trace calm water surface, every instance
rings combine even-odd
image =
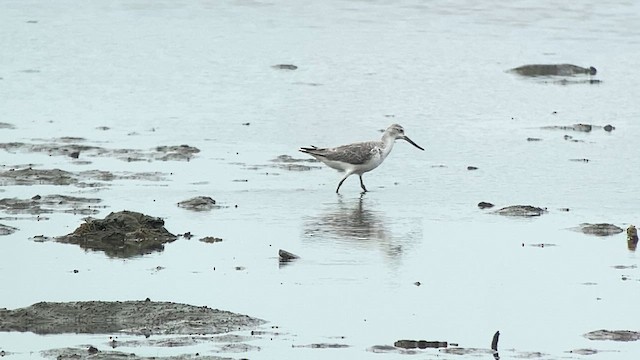
[[[374,345],[389,345],[401,338],[450,341],[465,347],[488,348],[494,331],[501,330],[501,358],[516,358],[540,351],[544,358],[581,358],[565,352],[583,347],[601,350],[593,359],[626,359],[640,350],[640,343],[591,342],[581,335],[599,329],[640,331],[632,308],[640,299],[640,272],[637,268],[615,269],[614,265],[639,266],[638,254],[627,249],[624,234],[600,239],[569,230],[585,222],[609,222],[624,228],[639,221],[640,187],[637,159],[640,38],[640,4],[618,1],[562,4],[552,1],[482,2],[462,1],[330,1],[308,4],[291,1],[2,1],[0,15],[0,122],[13,124],[16,129],[0,129],[0,142],[38,143],[69,135],[85,138],[87,144],[111,148],[149,149],[159,145],[189,144],[202,150],[192,162],[125,162],[109,158],[85,158],[90,164],[39,153],[1,153],[1,166],[34,163],[38,168],[77,171],[98,169],[116,172],[159,171],[167,174],[167,181],[121,180],[103,188],[1,186],[0,197],[27,197],[50,194],[99,197],[107,207],[98,216],[125,209],[163,217],[169,231],[224,238],[217,245],[182,239],[167,246],[164,252],[130,260],[113,259],[69,245],[33,242],[31,236],[68,234],[83,221],[81,215],[49,214],[49,221],[1,220],[21,230],[0,239],[2,294],[0,307],[18,308],[42,301],[154,299],[210,306],[266,319],[281,335],[250,342],[262,350],[229,356],[257,359],[398,358],[398,354],[375,354],[365,350]],[[282,154],[303,158],[295,149],[310,144],[326,146],[379,138],[381,129],[397,121],[426,152],[399,141],[384,165],[363,177],[370,192],[361,196],[357,177],[346,180],[339,197],[333,192],[341,176],[329,168],[290,172],[271,160]],[[18,353],[15,358],[39,358],[38,350],[90,343],[105,350],[108,336],[0,334],[0,350]],[[570,63],[598,68],[599,84],[556,85],[552,79],[522,79],[504,71],[528,63]],[[527,204],[549,208],[549,213],[534,219],[502,218],[476,208],[481,200],[501,206]],[[226,208],[196,214],[176,207],[177,202],[199,195],[211,196]],[[151,356],[196,352],[212,354],[209,344],[186,348],[120,349]],[[611,134],[599,129],[586,133],[540,129],[548,125],[568,125],[576,123],[616,126]],[[281,268],[276,257],[280,247],[302,256],[300,260]],[[291,348],[312,343],[338,343],[352,345],[345,349]],[[297,64],[296,71],[273,70],[275,64]],[[457,357],[424,350],[421,357]],[[580,142],[565,141],[566,134]]]

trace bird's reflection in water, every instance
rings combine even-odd
[[[380,248],[388,258],[398,258],[417,237],[414,231],[407,234],[403,234],[402,238],[395,236],[387,227],[388,219],[382,212],[373,210],[376,205],[367,199],[365,192],[357,199],[345,201],[341,198],[334,204],[330,204],[330,209],[316,217],[311,218],[305,222],[305,239],[315,242],[325,240],[336,241],[346,243],[350,246],[367,248],[372,247]],[[421,225],[421,221],[410,221],[415,225]]]

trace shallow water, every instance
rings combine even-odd
[[[169,232],[196,234],[196,239],[175,241],[161,253],[126,260],[110,258],[69,245],[29,240],[35,235],[65,235],[82,223],[82,215],[52,213],[47,220],[0,220],[21,230],[0,238],[2,297],[0,307],[17,308],[41,301],[154,299],[208,306],[264,318],[279,334],[250,342],[262,350],[227,356],[255,358],[397,358],[401,355],[367,352],[373,345],[391,345],[400,338],[450,341],[464,347],[488,348],[494,331],[501,331],[501,358],[516,358],[526,352],[544,352],[546,358],[581,357],[564,352],[586,347],[603,351],[591,358],[625,359],[639,350],[640,343],[587,341],[581,334],[598,329],[638,330],[632,308],[638,301],[639,269],[614,269],[615,265],[639,266],[638,254],[627,249],[624,234],[601,238],[568,230],[582,223],[638,224],[639,169],[636,165],[639,111],[637,107],[640,6],[633,2],[585,2],[568,6],[549,1],[490,2],[328,1],[317,3],[241,1],[138,1],[4,1],[0,17],[0,37],[4,50],[0,62],[0,122],[13,124],[15,129],[0,129],[0,142],[44,143],[63,136],[77,136],[94,146],[148,150],[157,146],[188,144],[202,150],[192,161],[130,162],[81,154],[79,160],[40,153],[2,152],[0,165],[35,164],[37,168],[75,171],[162,172],[166,181],[118,180],[97,188],[45,185],[0,187],[0,197],[29,198],[37,194],[60,194],[103,198],[101,217],[124,208],[164,218]],[[333,192],[341,175],[320,165],[310,171],[289,171],[271,160],[283,154],[305,159],[296,149],[310,144],[325,146],[379,138],[378,130],[399,122],[424,153],[399,140],[385,164],[363,177],[370,192],[361,196],[357,177],[346,180],[338,196]],[[104,349],[109,336],[0,334],[0,350],[15,352],[14,358],[38,358],[37,350],[90,343]],[[508,69],[530,63],[567,63],[596,67],[602,83],[562,85],[507,73]],[[481,200],[498,205],[529,204],[548,208],[550,213],[531,219],[505,218],[476,208]],[[226,208],[196,213],[177,207],[177,202],[199,195],[211,196]],[[128,348],[139,355],[159,355],[214,351],[208,346],[189,348]],[[576,123],[616,126],[610,133],[598,128],[589,133],[541,129],[548,125],[570,125]],[[279,267],[277,255],[281,247],[302,257],[298,261]],[[291,348],[314,343],[351,344],[347,349]],[[220,236],[222,243],[207,244],[196,241],[199,236]],[[297,64],[295,72],[271,68],[275,64]],[[456,357],[422,349],[426,357]],[[581,142],[564,140],[566,134]]]

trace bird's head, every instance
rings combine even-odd
[[[418,145],[414,142],[408,137],[405,134],[404,130],[402,126],[398,124],[391,124],[393,125],[389,126],[385,132],[385,136],[388,136],[394,139],[402,139],[408,142],[419,149],[425,151],[423,150],[425,149]]]

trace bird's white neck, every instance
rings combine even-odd
[[[382,140],[383,146],[381,155],[383,159],[387,157],[387,156],[391,151],[395,143],[395,138],[386,133],[382,136]]]

